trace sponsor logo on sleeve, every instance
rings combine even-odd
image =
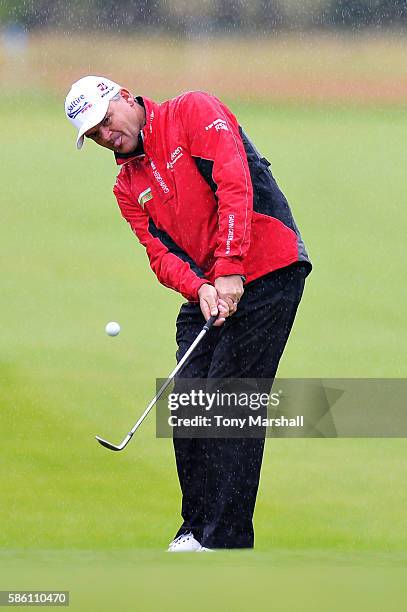
[[[234,232],[235,218],[234,214],[229,214],[228,221],[228,231],[226,245],[226,249],[225,253],[226,255],[230,254],[231,247],[231,243],[234,237]]]
[[[217,131],[224,130],[228,131],[229,129],[225,120],[219,118],[215,120],[210,124],[205,127],[206,132],[207,131],[213,128]]]

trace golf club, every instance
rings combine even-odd
[[[173,379],[180,371],[189,357],[211,327],[218,317],[218,315],[210,317],[203,327],[203,328],[181,360],[170,374],[158,392],[148,405],[146,409],[123,440],[119,445],[115,445],[100,437],[96,436],[97,441],[103,446],[113,451],[120,451],[124,449],[130,441],[136,431],[147,416],[156,403],[160,398]]]

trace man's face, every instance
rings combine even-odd
[[[134,99],[132,95],[126,90],[122,88],[119,100],[111,100],[106,114],[103,120],[98,124],[86,132],[85,136],[93,140],[99,145],[107,148],[113,151],[124,154],[132,152],[136,148],[138,141],[138,135],[145,123],[145,110]]]

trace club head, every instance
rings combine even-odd
[[[95,436],[98,442],[104,447],[113,451],[118,451],[122,450],[122,447],[120,446],[116,446],[98,436]]]

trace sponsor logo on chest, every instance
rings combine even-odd
[[[150,163],[152,170],[153,175],[158,184],[161,188],[163,192],[167,194],[170,190],[169,188],[162,177],[156,166],[156,165],[153,160],[150,160]]]
[[[153,197],[151,188],[147,188],[147,189],[140,193],[138,197],[138,202],[144,210],[144,208],[146,203]]]
[[[172,152],[170,157],[170,161],[167,161],[167,169],[172,169],[175,163],[183,156],[182,150],[183,149],[179,146]]]

